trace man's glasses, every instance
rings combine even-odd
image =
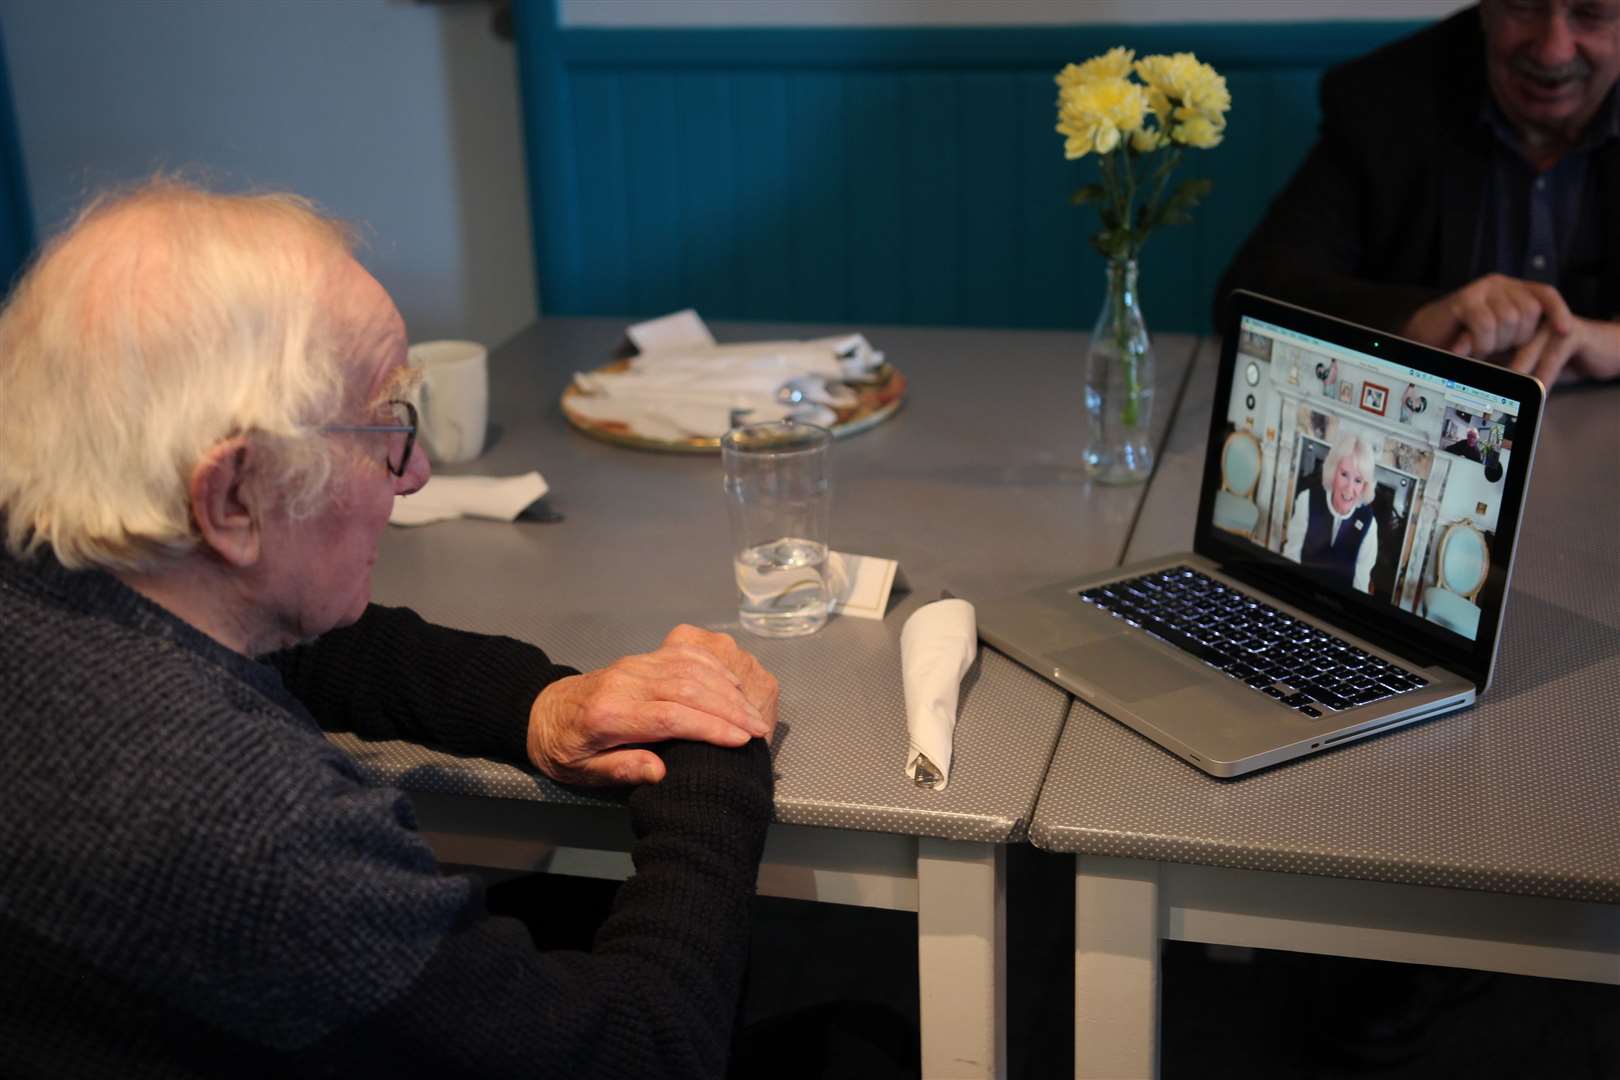
[[[321,429],[325,432],[385,433],[390,435],[386,460],[389,471],[395,476],[403,476],[408,468],[418,428],[418,414],[414,405],[407,401],[397,400],[387,402],[403,423],[388,425],[326,425]]]

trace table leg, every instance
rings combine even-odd
[[[1151,1080],[1159,1075],[1160,927],[1159,866],[1156,862],[1084,855],[1076,855],[1075,1036],[1075,1076],[1087,1080]]]
[[[996,1078],[1006,1076],[1006,991],[1005,850],[1003,846],[919,837],[917,860],[920,1007],[922,1075],[928,1078]]]

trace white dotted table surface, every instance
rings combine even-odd
[[[1074,702],[1038,804],[1030,838],[1050,850],[1620,903],[1620,546],[1620,387],[1555,391],[1546,416],[1493,685],[1473,708],[1233,780],[1212,779],[1084,703]]]

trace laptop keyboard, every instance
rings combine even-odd
[[[1426,686],[1427,680],[1188,567],[1180,566],[1082,591],[1080,598],[1150,633],[1309,717],[1352,708]]]

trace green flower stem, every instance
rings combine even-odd
[[[1113,184],[1118,199],[1117,212],[1127,237],[1124,259],[1111,262],[1109,290],[1114,309],[1115,342],[1124,382],[1124,399],[1120,404],[1120,419],[1126,427],[1135,428],[1139,420],[1139,374],[1137,360],[1131,342],[1129,311],[1129,268],[1135,261],[1145,235],[1135,228],[1136,179],[1132,165],[1132,153],[1127,144],[1122,144],[1116,151],[1104,157],[1118,159],[1119,171],[1123,176],[1123,183]]]
[[[1140,391],[1137,358],[1131,340],[1129,315],[1130,271],[1134,261],[1112,260],[1109,266],[1109,298],[1114,307],[1115,342],[1124,377],[1125,393],[1120,408],[1121,421],[1126,427],[1135,428],[1139,421]]]
[[[1161,206],[1165,188],[1171,176],[1179,165],[1183,152],[1179,145],[1163,154],[1155,174],[1153,193],[1143,208],[1144,223],[1141,230],[1144,242],[1147,231],[1152,227],[1148,223],[1153,221]]]

